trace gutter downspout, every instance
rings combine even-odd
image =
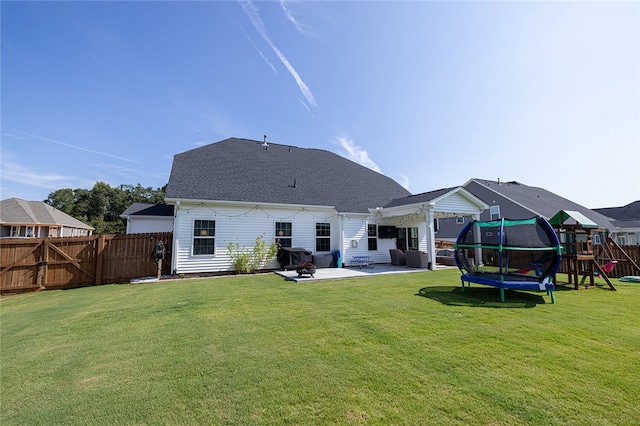
[[[344,214],[338,214],[338,225],[339,245],[340,255],[342,259],[342,265],[344,268],[345,264],[344,259],[345,259],[344,232],[344,224],[343,226],[344,218]]]

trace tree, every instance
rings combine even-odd
[[[95,228],[95,234],[105,234],[124,233],[126,229],[126,223],[120,216],[130,205],[136,202],[159,204],[164,204],[164,193],[166,186],[159,188],[143,187],[139,184],[135,185],[121,185],[117,187],[112,187],[104,182],[97,182],[91,190],[66,188],[57,190],[49,194],[45,202],[50,205]]]
[[[66,188],[64,189],[60,189],[50,193],[45,203],[46,203],[63,212],[67,214],[72,215],[72,211],[75,203],[75,198],[74,191],[70,188]]]

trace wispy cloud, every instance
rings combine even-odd
[[[298,31],[304,35],[311,36],[315,36],[316,34],[312,32],[299,22],[295,15],[287,6],[285,0],[281,0],[280,3],[282,9],[284,13],[287,18],[293,25]]]
[[[338,153],[342,156],[361,165],[371,169],[379,173],[383,173],[380,168],[370,157],[365,149],[357,145],[347,136],[336,136],[335,141],[344,151]]]
[[[52,174],[45,173],[41,170],[35,170],[12,161],[5,153],[0,162],[0,172],[2,176],[3,186],[7,181],[48,189],[56,189],[66,187],[78,187],[79,179],[75,176],[51,173]]]
[[[86,152],[93,154],[116,159],[137,164],[139,164],[139,161],[115,155],[99,151],[92,150],[90,149],[75,145],[40,136],[14,129],[17,132],[30,138],[36,139],[52,143],[69,148]]]
[[[266,27],[259,13],[258,9],[252,1],[240,1],[242,8],[254,27],[278,57],[287,69],[294,79],[303,95],[309,104],[313,106],[317,106],[317,103],[313,94],[308,86],[302,79],[298,73],[285,56],[275,45],[272,41],[267,32]]]
[[[254,48],[267,64],[274,72],[275,74],[279,74],[274,66],[263,53],[257,46],[248,34],[247,34],[241,26],[241,29],[245,35],[246,39],[247,38]]]
[[[410,181],[408,176],[402,173],[400,173],[400,185],[406,189],[409,190],[409,185]]]
[[[311,115],[315,120],[316,116],[313,113],[310,108],[302,99],[298,98],[298,100],[301,104]]]

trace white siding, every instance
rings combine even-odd
[[[468,199],[459,193],[454,193],[438,201],[434,210],[440,212],[452,213],[461,214],[466,214],[479,213],[479,208],[476,206]]]
[[[361,215],[359,216],[345,216],[343,224],[343,228],[344,244],[342,249],[343,263],[350,265],[352,256],[359,256],[366,255],[371,256],[372,263],[390,263],[390,257],[389,250],[395,247],[395,238],[391,239],[377,239],[377,250],[368,250],[368,224],[376,224],[380,226],[390,224],[374,221]],[[357,241],[357,248],[352,247],[352,241]]]
[[[173,216],[168,217],[129,217],[127,224],[127,234],[145,233],[166,232],[173,232]]]
[[[333,251],[339,246],[338,218],[334,209],[285,208],[239,205],[191,205],[183,202],[176,212],[174,236],[174,268],[177,273],[188,273],[229,271],[233,270],[227,248],[230,242],[250,249],[254,247],[256,238],[263,236],[268,245],[275,241],[275,222],[292,222],[292,247],[305,247],[309,251],[315,252],[315,222],[331,223],[331,246]],[[195,219],[206,220],[215,220],[215,255],[192,256],[193,223]],[[268,267],[277,268],[279,264],[274,260]]]

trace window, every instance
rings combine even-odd
[[[413,228],[408,228],[409,240],[409,245],[408,249],[412,249],[417,250],[418,248],[418,228],[412,227]]]
[[[631,245],[637,245],[637,238],[635,234],[628,234],[628,244]]]
[[[463,216],[457,216],[456,219],[456,223],[459,224],[464,224],[465,222],[465,217]]]
[[[316,252],[326,252],[330,251],[331,244],[330,233],[330,223],[316,223]]]
[[[414,228],[398,228],[398,235],[396,241],[396,248],[401,250],[405,250],[418,249],[418,228],[416,227]]]
[[[292,222],[275,222],[275,229],[276,241],[279,241],[281,247],[292,247]]]
[[[368,250],[372,251],[376,251],[377,249],[377,225],[375,224],[369,224],[368,227]]]
[[[211,255],[215,254],[215,221],[205,220],[194,220],[193,245],[193,255]]]
[[[500,219],[500,206],[491,206],[490,209],[490,219],[491,221]]]
[[[434,233],[437,233],[439,230],[439,219],[435,217],[433,223]]]
[[[617,239],[617,244],[621,246],[626,245],[626,236],[618,235],[616,239]]]
[[[18,237],[20,232],[20,227],[18,226],[12,226],[11,228],[11,232],[10,236],[13,237]]]

